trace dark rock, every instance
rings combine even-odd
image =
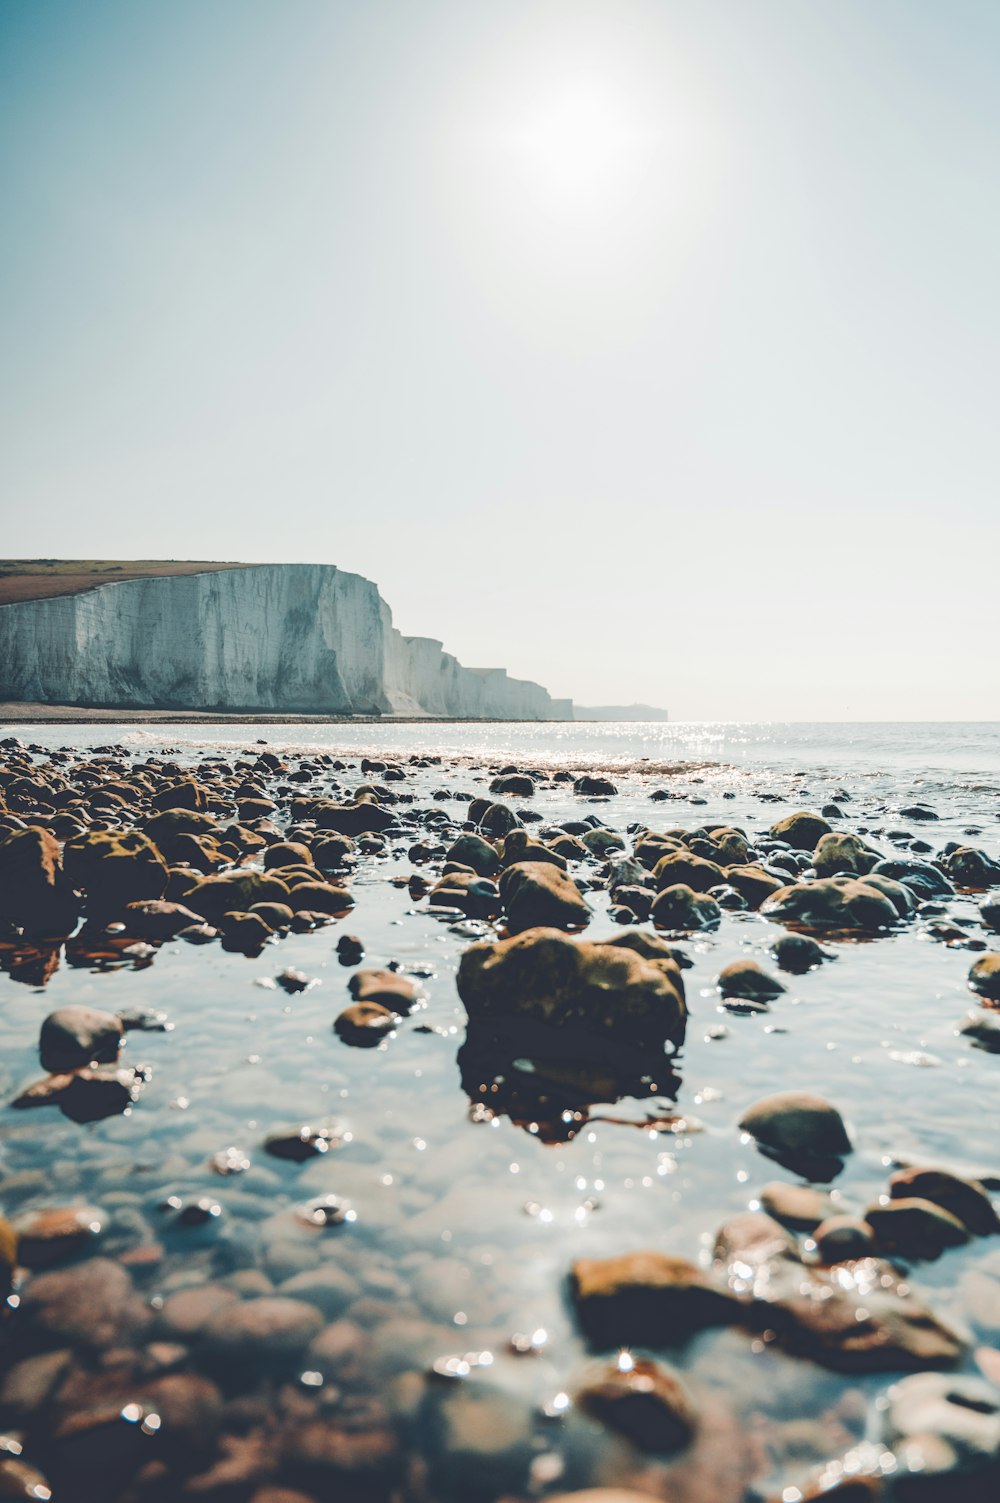
[[[39,1053],[43,1068],[54,1074],[72,1071],[93,1063],[115,1063],[125,1034],[120,1016],[81,1006],[67,1006],[52,1013],[43,1022],[40,1034]]]
[[[989,1235],[1000,1231],[1000,1223],[989,1196],[981,1184],[940,1169],[911,1167],[894,1172],[889,1179],[889,1194],[892,1199],[920,1198],[942,1207],[956,1217],[971,1232],[977,1235]]]
[[[57,841],[46,829],[30,828],[11,833],[0,841],[0,919],[7,920],[32,935],[66,936],[77,926],[81,905],[63,869]]]
[[[573,1264],[570,1276],[570,1291],[579,1322],[590,1343],[599,1348],[636,1345],[644,1347],[674,1346],[701,1329],[731,1324],[742,1317],[741,1299],[686,1260],[655,1251],[642,1251],[603,1259],[581,1258]]]
[[[783,994],[787,990],[782,983],[765,972],[756,961],[747,959],[732,962],[720,971],[717,981],[718,988],[724,998],[734,998],[756,1002],[767,1002]]]
[[[375,1047],[398,1026],[399,1017],[386,1007],[372,1001],[353,1003],[338,1015],[334,1023],[334,1030],[343,1042],[359,1047]]]
[[[803,811],[799,811],[784,817],[771,827],[769,834],[772,839],[783,841],[795,849],[813,852],[823,836],[831,833],[831,827],[827,820],[816,814]]]
[[[791,933],[782,936],[773,943],[771,951],[780,968],[792,974],[804,974],[821,964],[824,959],[831,958],[814,939],[805,935]]]
[[[624,1436],[633,1445],[647,1453],[666,1455],[683,1448],[691,1439],[698,1423],[698,1413],[691,1394],[676,1372],[656,1362],[625,1354],[587,1378],[575,1394],[578,1407],[600,1423]]]
[[[887,896],[861,879],[830,878],[815,881],[791,884],[767,899],[760,910],[764,916],[785,924],[800,926],[804,929],[854,931],[874,933],[894,927],[899,917],[896,908]]]
[[[973,963],[969,973],[968,984],[971,989],[989,1002],[1000,1002],[1000,953],[989,952]]]
[[[677,933],[685,933],[717,928],[721,920],[721,909],[714,899],[706,894],[698,893],[685,884],[676,884],[659,892],[651,908],[651,917],[657,928]]]
[[[531,861],[516,864],[505,869],[500,876],[499,886],[510,932],[516,934],[539,926],[573,930],[581,929],[590,922],[591,912],[575,883],[562,871],[548,863]]]

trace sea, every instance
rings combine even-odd
[[[90,1205],[101,1230],[91,1251],[115,1259],[153,1248],[130,1276],[153,1310],[192,1286],[290,1293],[322,1270],[336,1270],[322,1309],[356,1362],[304,1358],[286,1377],[304,1414],[324,1416],[335,1429],[364,1400],[401,1441],[403,1477],[423,1476],[429,1492],[401,1483],[400,1499],[545,1499],[578,1487],[638,1486],[652,1497],[737,1503],[796,1488],[812,1467],[848,1452],[865,1437],[892,1373],[838,1374],[732,1332],[707,1333],[665,1354],[706,1414],[704,1445],[653,1461],[579,1412],[573,1400],[594,1364],[566,1293],[571,1262],[652,1247],[708,1265],[717,1228],[754,1205],[768,1182],[797,1178],[764,1157],[737,1127],[749,1105],[777,1090],[817,1091],[842,1111],[855,1147],[829,1188],[840,1210],[860,1213],[882,1195],[895,1165],[931,1163],[1000,1183],[1000,1061],[957,1030],[974,1006],[967,972],[989,939],[978,914],[984,893],[949,898],[945,914],[972,943],[942,942],[921,917],[870,943],[828,942],[828,959],[758,1012],[727,1007],[715,983],[722,966],[748,956],[774,972],[770,948],[780,931],[757,912],[727,912],[718,931],[684,940],[690,1027],[668,1095],[597,1104],[582,1127],[560,1142],[528,1123],[480,1111],[464,1089],[459,1057],[467,1025],[454,974],[472,936],[464,924],[434,916],[398,882],[413,872],[406,838],[358,864],[351,915],[313,934],[290,935],[253,957],[173,941],[142,955],[62,959],[49,976],[0,972],[0,1101],[10,1102],[38,1074],[37,1037],[45,1013],[67,1004],[164,1013],[166,1030],[131,1034],[124,1054],[150,1077],[129,1114],[79,1126],[52,1109],[0,1112],[0,1206],[8,1216],[54,1205]],[[268,750],[288,761],[323,750],[349,764],[336,777],[348,789],[364,781],[360,759],[400,760],[419,809],[445,790],[481,796],[500,768],[606,772],[615,795],[585,804],[567,783],[546,782],[531,801],[545,828],[592,813],[620,833],[726,823],[758,836],[784,813],[838,804],[841,822],[887,853],[936,855],[950,840],[1000,857],[1000,723],[398,723],[386,724],[11,725],[2,728],[38,751],[121,746],[137,759],[165,753],[181,764]],[[906,1270],[916,1290],[967,1339],[971,1372],[977,1346],[1000,1343],[1000,1239],[983,1238]],[[426,1000],[377,1050],[346,1048],[331,1026],[349,997],[335,942],[345,930],[363,939],[366,966],[396,966],[419,982]],[[300,1165],[264,1153],[267,1134],[301,1124],[332,1124],[342,1146]],[[270,1373],[248,1367],[245,1387],[281,1427],[295,1407]],[[296,1208],[324,1194],[351,1206],[351,1218],[321,1230],[303,1224]],[[590,939],[613,935],[606,892],[593,888]],[[176,1208],[208,1199],[219,1208],[203,1225],[184,1224]],[[230,1147],[250,1166],[224,1179],[207,1165]],[[217,1375],[195,1340],[183,1345],[185,1369]],[[303,971],[309,987],[290,996],[275,980],[289,966]],[[901,812],[918,803],[934,816],[922,821]],[[410,756],[442,760],[410,769]]]

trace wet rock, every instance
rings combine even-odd
[[[254,903],[248,911],[262,919],[269,929],[275,932],[285,933],[293,925],[296,916],[294,911],[288,904],[271,902]]]
[[[823,878],[841,874],[865,875],[880,861],[879,853],[868,848],[860,837],[849,834],[830,833],[822,836],[815,848],[813,855],[813,865],[818,877]]]
[[[795,1230],[810,1232],[836,1213],[836,1206],[829,1194],[811,1187],[780,1182],[772,1182],[764,1187],[759,1196],[761,1208],[771,1217],[785,1226]]]
[[[780,968],[792,974],[804,974],[822,964],[823,960],[830,957],[815,940],[806,935],[792,933],[781,936],[771,947],[771,952]]]
[[[350,1005],[341,1012],[334,1021],[334,1031],[344,1043],[357,1047],[369,1048],[375,1047],[397,1027],[400,1020],[397,1014],[375,1002],[367,1001]]]
[[[211,943],[221,935],[219,929],[204,923],[200,923],[187,926],[178,932],[176,937],[190,944],[200,945]]]
[[[33,1269],[41,1269],[77,1255],[100,1235],[106,1218],[103,1212],[92,1206],[41,1207],[23,1212],[14,1219],[12,1227],[17,1240],[17,1255],[20,1265]]]
[[[93,1063],[115,1063],[125,1034],[120,1016],[81,1006],[67,1006],[54,1011],[44,1021],[40,1032],[39,1053],[43,1068],[54,1074],[72,1071]]]
[[[61,1074],[50,1075],[28,1087],[11,1104],[14,1108],[23,1109],[56,1104],[65,1116],[78,1123],[97,1121],[129,1110],[140,1094],[146,1076],[137,1070],[98,1066]]]
[[[747,864],[738,866],[729,866],[726,870],[726,882],[741,895],[750,909],[757,910],[767,898],[780,891],[786,884],[783,878],[777,877],[755,864]]]
[[[350,935],[341,935],[338,940],[337,947],[337,953],[341,964],[347,966],[358,964],[364,957],[364,947],[363,942],[358,936]]]
[[[388,829],[395,821],[392,811],[383,807],[373,798],[366,796],[350,804],[337,805],[323,800],[312,806],[311,810],[317,829],[325,831],[333,830],[339,834],[356,837],[379,832]]]
[[[666,1455],[681,1449],[690,1441],[698,1422],[698,1413],[690,1392],[677,1373],[661,1364],[650,1360],[636,1359],[625,1352],[616,1360],[589,1376],[577,1391],[576,1402],[580,1409],[608,1428],[619,1433],[640,1450],[653,1454]]]
[[[585,831],[580,839],[585,849],[600,860],[607,860],[614,853],[625,851],[625,841],[617,832],[603,828],[598,828]],[[574,837],[566,837],[570,840]]]
[[[682,850],[664,855],[657,863],[653,873],[658,889],[662,890],[682,884],[698,892],[706,892],[725,881],[725,873],[722,867],[713,861],[703,859]]]
[[[573,790],[577,796],[594,797],[607,797],[616,795],[618,791],[616,786],[607,778],[597,775],[583,774],[574,781]]]
[[[969,890],[984,890],[1000,882],[1000,865],[984,852],[973,847],[960,847],[944,857],[943,864],[949,877],[958,887]]]
[[[688,1261],[656,1251],[641,1251],[604,1259],[582,1258],[573,1263],[570,1275],[570,1292],[581,1328],[593,1346],[605,1349],[620,1346],[667,1346],[677,1344],[699,1330],[731,1324],[741,1318],[741,1301],[736,1295]]]
[[[221,1284],[209,1282],[182,1289],[168,1296],[164,1301],[158,1317],[159,1324],[165,1336],[184,1342],[191,1342],[200,1339],[211,1321],[227,1308],[235,1306],[239,1301],[237,1293]]]
[[[161,898],[166,890],[168,879],[167,867],[160,853],[147,835],[135,830],[121,831],[91,831],[66,843],[63,852],[63,862],[67,877],[73,886],[86,892],[89,917],[118,914],[130,902]]]
[[[969,1233],[961,1221],[949,1211],[927,1200],[913,1197],[894,1199],[885,1204],[872,1205],[866,1211],[865,1218],[872,1229],[881,1250],[910,1259],[932,1260],[938,1257],[947,1249],[965,1244],[969,1239]]]
[[[563,872],[549,862],[533,862],[515,863],[503,871],[498,882],[510,933],[515,934],[537,927],[548,927],[569,930],[579,930],[589,924],[591,912],[576,884]]]
[[[216,1356],[234,1362],[247,1362],[255,1368],[270,1365],[273,1358],[279,1360],[302,1352],[323,1328],[323,1317],[314,1306],[301,1300],[278,1296],[266,1296],[223,1305],[209,1318],[202,1330],[203,1340]]]
[[[799,811],[784,817],[771,827],[769,834],[771,839],[783,841],[794,849],[813,852],[823,836],[832,833],[831,827],[827,820],[818,815],[804,811]]]
[[[490,793],[517,797],[531,797],[535,794],[536,788],[533,778],[526,774],[513,773],[494,777],[489,786]]]
[[[446,852],[446,861],[468,867],[480,877],[489,878],[495,877],[501,867],[497,850],[487,841],[478,835],[468,832],[461,835]]]
[[[339,1146],[344,1139],[343,1131],[335,1127],[304,1124],[295,1128],[280,1130],[269,1134],[264,1141],[264,1148],[271,1156],[295,1162],[302,1162],[322,1155]]]
[[[71,1343],[86,1348],[104,1348],[118,1342],[129,1329],[142,1326],[145,1318],[132,1293],[131,1282],[126,1271],[117,1263],[105,1258],[94,1258],[67,1269],[39,1273],[28,1282],[22,1294],[19,1317],[32,1336],[47,1345]]]
[[[277,975],[276,979],[277,985],[288,994],[293,995],[307,990],[312,983],[306,973],[293,967],[288,967]]]
[[[126,904],[121,914],[127,933],[151,941],[161,941],[171,939],[184,929],[202,923],[201,916],[182,904],[161,899],[151,899]]]
[[[658,929],[681,934],[717,928],[721,920],[721,909],[714,899],[706,894],[697,893],[685,884],[678,884],[659,891],[651,909],[651,919]]]
[[[761,909],[763,915],[775,921],[808,929],[858,931],[873,933],[889,929],[897,923],[899,915],[893,902],[882,892],[860,879],[830,878],[815,881],[790,884],[765,901]]]
[[[717,981],[718,988],[723,997],[766,1003],[784,993],[786,989],[782,983],[765,972],[756,961],[747,959],[732,962],[720,971]]]
[[[489,919],[499,915],[502,906],[500,890],[490,878],[481,877],[470,871],[447,873],[427,893],[429,904],[434,907],[455,909],[473,919]]]
[[[921,899],[952,896],[954,889],[947,877],[933,864],[913,859],[891,858],[877,862],[872,874],[884,876],[903,883]]]
[[[501,866],[506,867],[527,862],[544,862],[556,867],[563,871],[567,870],[567,859],[542,842],[533,838],[523,829],[517,829],[510,832],[503,841],[501,851]]]
[[[639,1046],[659,1046],[682,1035],[686,1016],[680,972],[671,957],[648,959],[626,945],[576,941],[553,929],[532,929],[505,941],[471,945],[462,956],[456,984],[471,1021],[486,1022],[516,1019],[537,1021],[557,1030],[579,1026]]]
[[[889,1181],[889,1195],[893,1200],[919,1198],[942,1207],[961,1222],[971,1232],[980,1236],[993,1234],[1000,1231],[1000,1223],[989,1196],[981,1184],[941,1169],[912,1167],[894,1172]]]
[[[421,991],[415,982],[396,971],[385,969],[365,969],[354,972],[348,983],[348,990],[352,998],[359,1003],[376,1003],[400,1015],[407,1016],[420,999]]]
[[[249,955],[257,955],[274,932],[258,912],[233,911],[223,914],[219,922],[223,948]]]
[[[340,870],[353,862],[355,855],[355,843],[348,835],[330,835],[316,841],[312,849],[312,857],[318,869],[325,872]]]
[[[982,956],[974,962],[969,972],[968,983],[971,990],[990,1002],[1000,1002],[1000,953],[991,952]]]
[[[218,925],[228,912],[247,912],[253,904],[265,902],[288,903],[289,889],[279,878],[252,871],[234,871],[198,880],[184,893],[184,903],[212,924]]]
[[[521,820],[514,810],[504,804],[490,803],[484,800],[469,803],[469,818],[490,836],[499,837],[504,836],[521,825]]]
[[[81,905],[62,867],[58,842],[46,829],[31,828],[13,832],[0,840],[0,920],[7,920],[32,935],[62,936],[71,933],[78,921]]]
[[[985,927],[994,932],[1000,932],[1000,902],[991,901],[982,905],[980,909],[981,919]]]
[[[285,1458],[294,1475],[302,1477],[318,1489],[322,1497],[341,1496],[378,1503],[389,1499],[400,1469],[400,1448],[398,1439],[380,1409],[369,1416],[363,1414],[329,1417],[308,1422],[289,1433],[285,1445]]]
[[[0,1299],[6,1298],[10,1290],[18,1253],[16,1234],[10,1222],[0,1216]]]
[[[775,1094],[760,1101],[746,1111],[739,1123],[741,1130],[753,1137],[761,1149],[784,1162],[838,1160],[851,1151],[852,1146],[840,1113],[821,1097],[802,1092],[789,1091]]]
[[[825,1220],[815,1229],[814,1238],[817,1254],[822,1262],[829,1265],[870,1257],[876,1251],[876,1239],[870,1224],[860,1217],[848,1215],[834,1215]]]

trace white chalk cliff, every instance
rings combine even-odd
[[[262,565],[102,584],[85,592],[0,606],[0,699],[85,706],[345,714],[423,715],[531,719],[572,718],[570,701],[554,701],[539,684],[509,678],[503,669],[466,669],[434,639],[401,636],[374,583],[328,565]]]

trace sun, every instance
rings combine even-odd
[[[626,96],[597,75],[565,79],[520,106],[504,134],[506,148],[526,179],[546,195],[570,201],[597,200],[624,175],[631,174],[647,155],[655,137]]]

